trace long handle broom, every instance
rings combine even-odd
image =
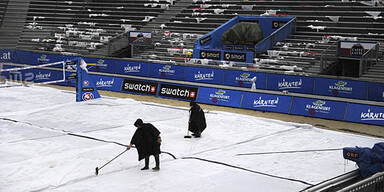
[[[124,153],[130,149],[127,149],[125,150],[115,157],[100,167],[101,168],[97,167],[95,169],[95,174],[98,175],[99,174],[99,170],[106,166],[107,165],[120,156]]]

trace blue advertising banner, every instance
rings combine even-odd
[[[184,71],[185,67],[183,66],[177,65],[159,64],[154,64],[154,63],[150,65],[150,70],[149,74],[151,77],[167,79],[182,80],[184,80]]]
[[[204,83],[219,84],[223,84],[224,75],[224,71],[221,69],[206,68],[192,67],[185,67],[185,80],[188,81]]]
[[[0,63],[5,62],[7,62],[12,63],[13,61],[14,53],[13,53],[14,51],[13,50],[1,49],[0,50]]]
[[[251,88],[252,86],[252,78],[256,77],[255,84],[257,89],[266,89],[266,73],[257,72],[239,71],[229,70],[225,70],[224,73],[224,85]]]
[[[30,51],[16,50],[14,52],[13,62],[19,64],[29,64],[36,63],[34,59],[32,58],[31,57],[31,53]]]
[[[284,91],[292,92],[301,93],[313,94],[314,86],[314,78],[312,77],[296,76],[289,75],[271,74],[267,74],[267,89],[271,90]]]
[[[358,99],[367,99],[367,83],[365,82],[360,81],[344,80],[335,79],[323,78],[316,78],[316,85],[315,94],[321,95],[325,95],[337,97],[355,98]]]
[[[200,87],[198,93],[197,102],[201,103],[217,105],[235,107],[240,107],[241,105],[242,93],[241,91],[237,91],[222,89]]]
[[[107,76],[99,75],[90,75],[90,79],[94,82],[95,86],[98,90],[119,91],[121,90],[122,83],[123,79],[118,77]]]
[[[330,119],[339,120],[343,120],[347,104],[343,102],[331,101],[314,99],[308,98],[295,97],[294,96],[291,110],[291,114],[315,117]]]
[[[348,111],[347,109],[345,120],[348,121],[361,123],[379,125],[384,126],[384,106],[376,106],[357,104],[349,104],[348,107]]]
[[[11,72],[5,71],[4,71],[0,73],[0,79],[10,79],[9,73]],[[5,69],[16,68],[16,66],[4,65],[2,65],[2,69]]]
[[[110,73],[114,73],[115,71],[115,60],[108,59],[90,58],[85,58],[87,57],[83,58],[86,63],[87,63],[88,67],[87,67],[89,71],[100,72]]]
[[[378,83],[368,82],[368,100],[371,100],[384,102],[384,83]]]
[[[116,72],[114,73],[126,75],[143,76],[148,76],[149,74],[149,63],[138,62],[132,61],[125,61],[115,60],[116,70]]]
[[[31,52],[30,57],[30,58],[32,61],[32,63],[26,63],[24,64],[34,65],[38,65],[50,63],[53,63],[57,61],[57,55],[55,54],[47,54],[37,53]]]
[[[292,97],[288,96],[276,95],[257,93],[249,92],[244,92],[242,104],[242,108],[244,108],[263,111],[268,111],[288,114],[289,112]]]

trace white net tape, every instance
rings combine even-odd
[[[33,78],[26,80],[28,79],[22,80],[24,79],[10,79],[10,82],[7,82],[3,81],[3,83],[0,83],[0,88],[11,87],[20,86],[31,85],[36,85],[51,84],[55,83],[64,82],[66,79],[65,69],[66,69],[64,60],[59,62],[51,63],[50,63],[32,66],[27,66],[19,67],[15,68],[3,69],[3,67],[0,63],[0,82],[2,81],[1,77],[1,73],[4,72],[12,72],[15,74],[21,74],[20,70],[21,72],[22,70],[35,69],[43,69],[43,68],[52,66],[57,65],[62,65],[62,73],[63,78],[58,80],[54,80],[42,82],[33,82]]]

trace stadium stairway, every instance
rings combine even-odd
[[[22,30],[26,19],[26,15],[30,1],[31,0],[7,0],[0,3],[0,11],[1,9],[0,15],[2,15],[1,19],[0,38],[0,47],[4,49],[12,49],[16,48],[17,43]]]
[[[17,47],[21,49],[26,49],[76,53],[79,54],[88,55],[101,48],[116,36],[124,33],[129,30],[139,30],[165,9],[163,6],[169,4],[165,0],[155,4],[153,2],[144,0],[138,1],[116,1],[98,0],[88,1],[82,0],[66,1],[44,0],[32,0],[28,12],[27,22],[25,24],[24,29]]]

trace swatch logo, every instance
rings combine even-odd
[[[136,80],[124,79],[122,86],[122,91],[126,91],[130,92],[141,93],[145,94],[156,95],[158,84],[159,83],[148,82]]]

